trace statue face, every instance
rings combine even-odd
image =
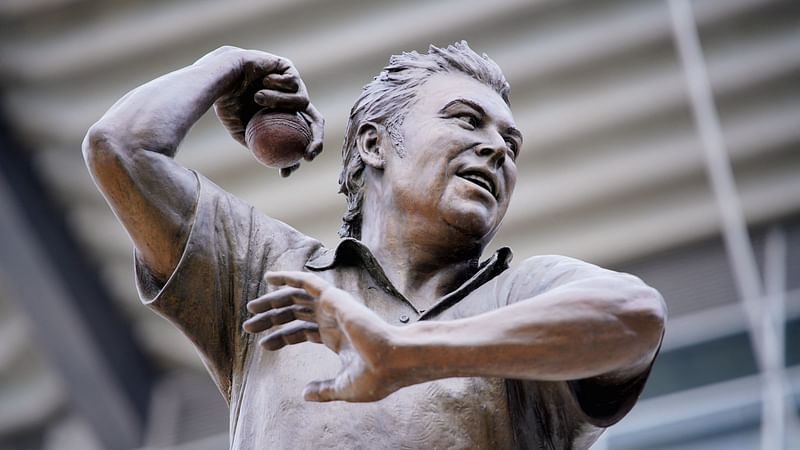
[[[384,179],[391,187],[395,206],[427,224],[434,226],[445,225],[470,238],[486,244],[494,236],[507,209],[517,176],[515,158],[521,146],[521,134],[515,127],[510,109],[493,89],[464,74],[436,74],[420,86],[414,103],[406,115],[402,127],[406,156],[400,159],[394,151],[384,152],[387,158]]]

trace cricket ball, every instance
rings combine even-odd
[[[258,161],[268,167],[275,168],[286,168],[295,164],[303,158],[306,149],[312,138],[310,126],[298,113],[262,109],[248,122],[245,132],[245,142]]]

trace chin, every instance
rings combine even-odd
[[[488,243],[494,235],[497,228],[493,216],[490,216],[486,210],[482,208],[484,211],[450,211],[442,215],[445,222],[459,233],[465,239],[476,242]]]

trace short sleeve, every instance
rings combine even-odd
[[[267,217],[200,175],[196,175],[198,180],[198,197],[192,224],[182,256],[166,283],[161,284],[152,275],[137,253],[135,259],[136,281],[140,297],[145,304],[170,321],[192,341],[224,397],[229,401],[232,375],[242,353],[242,342],[246,337],[241,330],[247,301],[258,296],[262,289],[262,277],[264,272],[288,260],[296,259],[304,262],[311,253],[319,247],[319,243],[279,221]]]
[[[609,374],[585,379],[560,382],[544,382],[509,380],[509,394],[517,406],[517,417],[547,415],[547,419],[540,419],[537,426],[552,427],[552,430],[541,430],[544,435],[561,436],[565,439],[579,439],[581,434],[587,435],[616,423],[629,412],[641,394],[656,355],[641,372],[620,377]],[[532,298],[569,283],[611,271],[576,259],[561,256],[548,255],[530,258],[512,272],[507,280],[507,302],[511,303]],[[576,436],[568,437],[568,429],[581,430]],[[547,405],[561,405],[554,409]],[[572,411],[572,416],[563,412]]]

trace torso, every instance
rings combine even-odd
[[[232,449],[251,449],[257,441],[261,448],[281,448],[450,449],[512,448],[512,440],[506,397],[505,380],[493,378],[453,378],[434,381],[403,388],[381,401],[369,403],[353,403],[341,402],[321,403],[305,402],[302,397],[303,388],[310,381],[334,377],[339,368],[338,356],[323,346],[304,342],[273,353],[259,348],[256,336],[248,347],[240,382],[233,385],[240,386],[240,392],[232,394],[231,405],[239,411],[237,420],[232,421]],[[395,298],[375,279],[362,271],[345,268],[316,273],[340,286],[346,286],[350,292],[389,322],[398,325],[415,322],[420,315],[401,299]]]
[[[332,378],[339,369],[338,356],[322,345],[302,342],[271,353],[258,345],[259,337],[243,332],[241,323],[249,317],[245,304],[268,291],[262,275],[268,270],[311,270],[362,302],[389,324],[401,326],[420,320],[454,320],[487,312],[520,300],[533,298],[567,277],[580,276],[587,264],[559,257],[532,258],[509,270],[510,250],[501,250],[479,268],[473,277],[426,311],[418,311],[392,287],[368,251],[356,241],[342,241],[336,249],[326,250],[319,242],[259,213],[200,176],[197,213],[181,260],[167,282],[161,285],[137,259],[137,286],[143,301],[179,327],[193,342],[230,407],[231,449],[332,448],[473,448],[502,448],[586,449],[600,432],[628,410],[633,401],[621,403],[618,413],[601,424],[585,415],[568,383],[481,378],[450,378],[406,387],[375,403],[316,403],[303,401],[302,390],[309,381]],[[603,387],[608,393],[604,398],[636,399],[647,373],[632,385],[625,383],[613,388]]]

